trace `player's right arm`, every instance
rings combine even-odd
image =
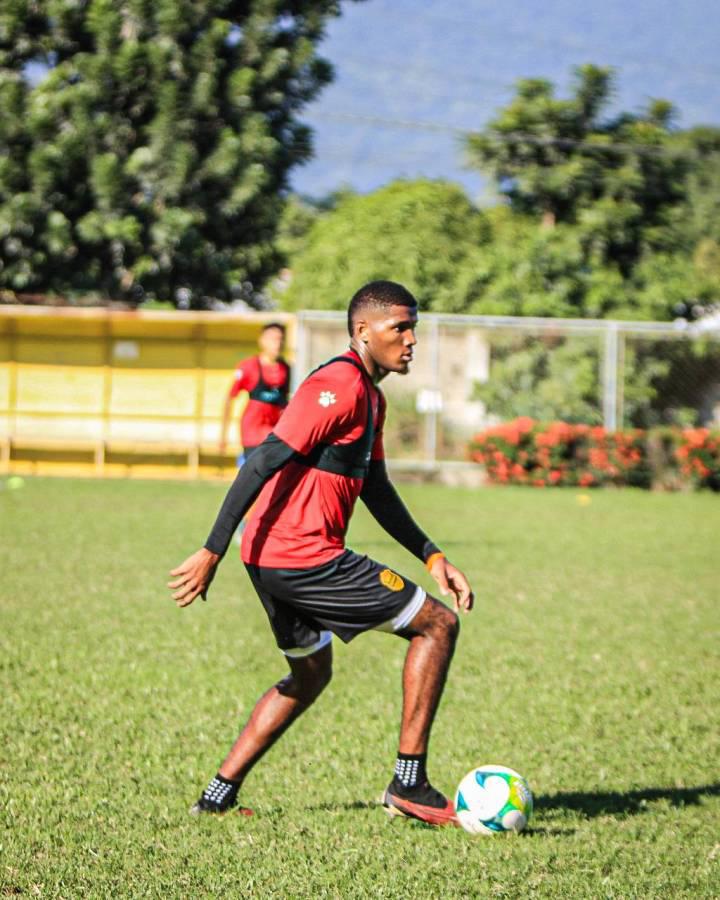
[[[187,606],[200,596],[204,599],[215,574],[216,569],[226,552],[239,523],[253,503],[265,483],[294,456],[295,450],[271,433],[241,468],[228,492],[204,547],[194,553],[170,573],[176,579],[167,584],[174,592],[172,596],[178,606]]]
[[[233,382],[229,389],[224,402],[219,447],[220,454],[224,454],[227,447],[227,433],[229,424],[231,417],[233,404],[235,399],[241,391],[252,389],[246,386],[249,380],[248,367],[247,363],[242,363],[236,367]]]
[[[218,565],[225,554],[239,523],[252,505],[266,482],[297,454],[306,454],[316,445],[331,438],[353,422],[357,400],[357,393],[348,379],[347,390],[342,390],[338,383],[326,369],[322,369],[305,380],[290,402],[275,430],[258,447],[240,470],[228,492],[205,545],[170,573],[176,579],[167,584],[174,592],[172,596],[178,606],[188,606],[200,595],[204,600]],[[329,392],[333,401],[326,402]]]

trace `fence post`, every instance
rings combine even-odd
[[[617,422],[620,429],[625,428],[625,366],[626,336],[621,327],[618,332],[618,353],[617,376]]]
[[[438,316],[433,316],[430,323],[431,327],[431,368],[432,390],[437,393],[440,389],[440,341]],[[427,414],[426,423],[426,454],[429,462],[435,463],[437,458],[437,446],[438,412],[434,404]]]
[[[303,312],[301,311],[297,316],[296,321],[294,338],[295,336],[294,347],[290,349],[294,354],[293,364],[291,368],[291,392],[294,393],[308,373],[308,343],[310,335],[310,331],[307,327]]]
[[[603,368],[603,416],[604,426],[607,431],[617,431],[618,366],[618,322],[611,321],[606,324],[605,333]]]

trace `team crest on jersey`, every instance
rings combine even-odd
[[[401,591],[405,585],[403,580],[400,576],[389,569],[386,568],[380,572],[379,577],[381,584],[393,592]]]
[[[336,402],[336,394],[330,391],[322,391],[319,396],[318,401],[320,405],[327,408],[328,407]]]

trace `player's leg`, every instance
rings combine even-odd
[[[247,722],[215,776],[191,811],[195,814],[206,812],[215,813],[225,812],[235,805],[239,788],[252,768],[296,719],[314,702],[332,678],[332,646],[327,632],[323,632],[320,641],[321,647],[309,655],[293,656],[293,651],[286,651],[291,672],[265,693],[257,702]]]
[[[403,707],[400,733],[399,750],[405,754],[426,754],[431,729],[446,679],[459,631],[458,615],[436,599],[428,595],[421,609],[401,635],[410,640],[403,671]]]
[[[410,642],[403,677],[404,700],[400,750],[395,778],[385,794],[386,805],[397,812],[437,824],[447,824],[455,819],[453,805],[429,784],[425,771],[425,761],[430,730],[446,678],[458,631],[458,617],[437,600],[427,597],[422,588],[368,557],[346,551],[329,563],[307,570],[269,569],[248,565],[248,572],[265,607],[280,647],[305,647],[318,637],[318,628],[329,629],[346,642],[372,629],[399,634]],[[232,757],[229,769],[241,778],[259,755],[254,756],[251,722],[248,734],[239,738],[238,757]],[[257,716],[262,723],[265,719],[262,707]],[[269,710],[277,709],[275,697]]]
[[[329,563],[312,570],[260,572],[271,595],[286,599],[300,618],[305,617],[347,641],[370,629],[402,635],[409,643],[403,678],[403,712],[396,775],[385,794],[386,807],[437,825],[456,821],[452,804],[429,784],[425,769],[429,735],[441,695],[458,633],[458,616],[437,600],[427,596],[422,588],[380,563],[368,557],[346,551]],[[268,604],[271,621],[276,622],[277,615]]]
[[[250,717],[220,768],[220,772],[224,777],[241,783],[255,764],[293,722],[300,715],[313,703],[331,680],[332,672],[332,644],[328,643],[314,654],[300,658],[287,657],[291,672],[265,693],[256,704]]]
[[[395,775],[384,795],[383,804],[393,813],[414,817],[433,824],[442,825],[456,822],[453,804],[430,784],[426,770],[428,744],[432,726],[445,683],[459,630],[458,616],[435,598],[427,596],[425,602],[407,627],[397,633],[410,641],[403,671],[403,704],[398,757],[396,763]]]

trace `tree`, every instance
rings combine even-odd
[[[466,146],[470,163],[491,176],[515,212],[533,217],[548,230],[560,222],[572,226],[581,246],[585,265],[616,267],[624,278],[629,276],[640,257],[660,239],[656,232],[665,224],[668,210],[683,198],[686,157],[671,150],[673,107],[665,101],[653,100],[640,115],[622,114],[612,119],[602,118],[613,92],[612,70],[587,64],[576,69],[571,98],[557,99],[551,82],[540,79],[520,80],[516,96],[482,132],[468,137]]]
[[[308,231],[302,246],[291,258],[293,276],[290,288],[282,297],[282,304],[289,308],[345,309],[350,296],[365,282],[375,279],[391,279],[407,284],[416,296],[422,309],[437,311],[463,311],[473,290],[478,252],[490,236],[485,216],[473,206],[460,188],[446,182],[420,179],[415,181],[397,181],[368,195],[340,194],[334,199],[334,208],[317,218]]]
[[[572,339],[555,337],[543,338],[523,335],[499,339],[493,342],[492,351],[491,377],[488,382],[475,384],[474,398],[483,401],[489,414],[504,420],[525,416],[542,421],[562,420],[573,423],[602,424],[602,401],[598,376],[600,364],[598,341],[585,338]]]
[[[711,240],[720,245],[720,127],[699,126],[676,134],[673,139],[673,145],[677,152],[684,154],[689,162],[686,184],[685,196],[672,217],[672,239],[682,247],[692,252],[702,240]]]
[[[339,14],[340,0],[154,0],[49,0],[45,3],[18,0],[0,18],[0,288],[65,292],[95,290],[114,297],[139,298],[145,293],[200,307],[206,297],[230,298],[236,285],[250,280],[259,285],[280,267],[275,238],[291,168],[311,157],[311,134],[296,115],[332,77],[332,70],[315,52],[328,18]],[[24,75],[30,61],[46,64],[49,73],[33,88]]]
[[[684,199],[673,211],[668,231],[675,254],[680,256],[687,270],[692,289],[677,299],[676,312],[691,318],[708,306],[720,305],[720,128],[700,126],[675,135],[675,143],[679,151],[685,153],[690,162]]]

